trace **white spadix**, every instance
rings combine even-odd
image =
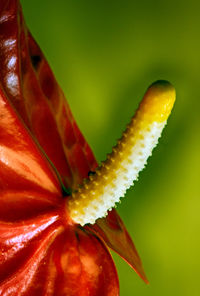
[[[135,115],[126,129],[118,143],[113,149],[112,152],[96,171],[95,175],[90,175],[88,179],[84,183],[69,199],[68,207],[70,216],[73,221],[82,225],[89,223],[93,224],[99,218],[106,216],[107,212],[114,207],[117,202],[124,196],[126,191],[138,177],[139,172],[144,168],[148,158],[151,154],[153,149],[156,145],[169,116],[175,100],[175,91],[173,86],[167,81],[157,81],[149,87]]]

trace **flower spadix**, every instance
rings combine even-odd
[[[108,155],[106,160],[96,169],[95,174],[92,174],[77,191],[73,193],[69,200],[68,205],[70,215],[73,221],[82,225],[89,223],[93,224],[99,218],[104,217],[111,208],[124,196],[126,191],[138,177],[139,172],[144,168],[148,158],[151,154],[153,149],[157,144],[159,138],[170,114],[175,100],[175,91],[173,86],[167,81],[157,81],[149,87],[134,116],[121,137],[116,146],[112,149],[112,153]]]

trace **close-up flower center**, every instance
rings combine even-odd
[[[19,0],[0,0],[0,7],[0,296],[7,296],[119,296],[119,280],[110,249],[116,253],[148,284],[147,278],[139,255],[128,231],[116,209],[116,205],[138,178],[139,173],[145,166],[148,158],[156,145],[173,107],[175,99],[175,89],[169,82],[161,80],[155,82],[148,89],[136,112],[119,140],[105,160],[99,166],[89,145],[79,129],[64,95],[44,55],[26,25]],[[90,80],[91,94],[92,99],[94,89]],[[103,109],[102,118],[107,110],[107,106]],[[46,9],[42,23],[46,22]],[[78,108],[83,111],[82,105],[78,103]],[[125,107],[126,99],[123,95],[123,103]],[[137,222],[131,230],[138,228]],[[55,25],[56,21],[51,19],[51,24]],[[83,99],[84,107],[88,104]],[[36,13],[35,22],[39,19]],[[56,59],[60,56],[55,52]],[[74,97],[69,92],[69,97]],[[95,131],[99,138],[99,133]]]

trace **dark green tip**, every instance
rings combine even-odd
[[[174,87],[169,81],[165,80],[159,80],[155,81],[155,82],[151,84],[149,88],[153,88],[151,87],[155,88],[153,87],[159,88],[166,89],[164,90],[168,89],[172,90],[173,89],[174,91]]]

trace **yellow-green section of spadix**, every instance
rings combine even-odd
[[[174,105],[175,97],[176,96],[174,87],[167,81],[163,80],[159,80],[159,81],[154,82],[148,89],[145,94],[143,99],[140,104],[137,112],[135,117],[138,121],[142,120],[148,124],[156,121],[157,122],[162,122],[166,120],[169,116],[171,112],[173,105]]]

